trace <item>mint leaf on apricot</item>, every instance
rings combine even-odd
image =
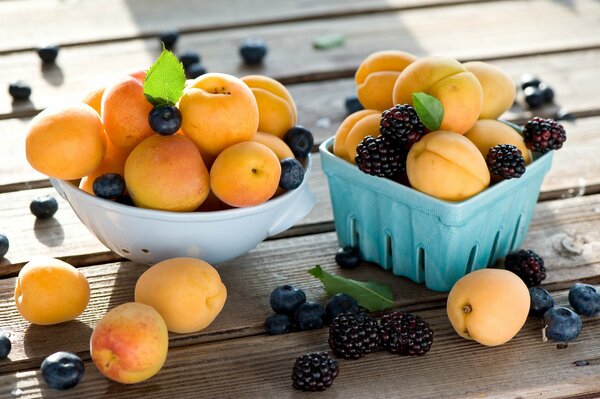
[[[170,51],[163,49],[162,53],[150,68],[148,69],[144,83],[144,93],[148,101],[154,105],[174,105],[179,99],[183,93],[185,85],[185,74],[183,66],[174,54]]]
[[[384,310],[393,306],[393,297],[391,288],[383,284],[371,281],[361,281],[349,279],[326,272],[318,264],[307,272],[317,278],[322,282],[327,293],[333,295],[340,293],[345,293],[357,300],[358,304],[371,312]]]
[[[413,105],[420,120],[431,132],[439,129],[444,115],[444,110],[443,105],[436,97],[421,92],[413,93],[412,97],[413,101]]]

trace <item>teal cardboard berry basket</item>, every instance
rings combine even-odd
[[[391,180],[368,175],[362,172],[355,166],[332,154],[333,136],[319,146],[323,170],[328,180],[338,240],[341,247],[349,246],[358,247],[364,260],[375,263],[399,276],[407,277],[436,291],[449,291],[457,280],[471,271],[491,266],[500,258],[520,247],[526,235],[543,180],[551,166],[553,151],[534,158],[521,178],[503,181],[464,201],[452,202],[437,199]]]

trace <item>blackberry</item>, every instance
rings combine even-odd
[[[337,315],[332,321],[329,330],[329,345],[337,357],[348,359],[358,359],[378,349],[380,339],[379,334],[379,329],[376,320],[363,313],[344,312]]]
[[[505,269],[514,273],[520,277],[528,287],[538,286],[546,277],[543,259],[532,250],[520,250],[515,253],[508,254],[505,260]]]
[[[528,121],[524,127],[523,134],[526,145],[529,149],[543,153],[553,150],[560,149],[566,140],[566,133],[562,125],[552,119],[543,119],[535,116],[532,120]]]
[[[419,316],[398,311],[383,316],[380,323],[380,332],[381,344],[383,348],[389,351],[400,355],[417,356],[425,355],[430,349],[433,342],[433,332],[426,321]]]
[[[14,100],[28,100],[32,92],[31,86],[24,81],[21,80],[10,83],[8,90]]]
[[[402,144],[412,144],[419,140],[427,131],[417,114],[415,109],[411,105],[405,104],[403,105],[397,105],[383,112],[380,123],[380,134],[385,137]]]
[[[314,353],[305,354],[298,358],[295,363],[292,374],[293,386],[295,389],[307,391],[322,391],[331,386],[334,380],[337,376],[339,372],[339,367],[336,359],[333,358],[329,352],[312,352]]]
[[[525,171],[525,160],[520,150],[516,146],[509,144],[500,144],[491,148],[487,154],[486,161],[489,169],[492,174],[499,176],[505,179],[517,178],[522,176]]]
[[[406,160],[407,152],[402,149],[395,146],[394,143],[385,137],[374,138],[371,136],[366,136],[357,147],[357,154],[355,158],[355,162],[360,170],[365,173],[381,177],[386,177],[390,178],[398,175],[406,169]]]

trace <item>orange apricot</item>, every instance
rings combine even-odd
[[[380,111],[376,110],[361,110],[346,117],[344,121],[340,125],[335,135],[333,146],[333,151],[335,155],[349,162],[354,162],[354,160],[349,157],[345,144],[348,135],[356,123],[367,116],[376,114],[380,116]]]

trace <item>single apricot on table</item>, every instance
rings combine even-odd
[[[226,204],[236,207],[244,207],[258,205],[264,203],[274,195],[278,187],[281,174],[281,166],[279,160],[273,151],[265,145],[255,142],[248,141],[233,145],[222,152],[214,162],[210,172],[210,186],[215,195]]]
[[[148,379],[158,373],[164,364],[167,357],[169,340],[167,326],[158,312],[150,306],[144,304],[129,302],[112,309],[103,316],[93,330],[90,341],[90,352],[91,358],[98,370],[105,376],[114,381],[125,384],[137,383]]]
[[[41,325],[48,325],[61,323],[74,319],[84,311],[89,301],[90,295],[89,283],[83,274],[70,264],[54,258],[43,256],[32,259],[21,269],[17,278],[14,296],[17,309],[22,316],[31,323]]]
[[[166,260],[158,263],[146,270],[139,278],[135,287],[135,301],[151,306],[161,314],[170,332],[181,333],[191,333],[199,331],[211,324],[221,311],[226,301],[227,291],[216,269],[206,262],[195,258],[180,257]]]
[[[50,177],[69,180],[78,179],[87,175],[99,166],[104,156],[106,149],[106,139],[102,123],[96,111],[86,104],[79,103],[72,105],[46,109],[32,119],[29,125],[25,143],[26,157],[31,166],[38,171]]]

